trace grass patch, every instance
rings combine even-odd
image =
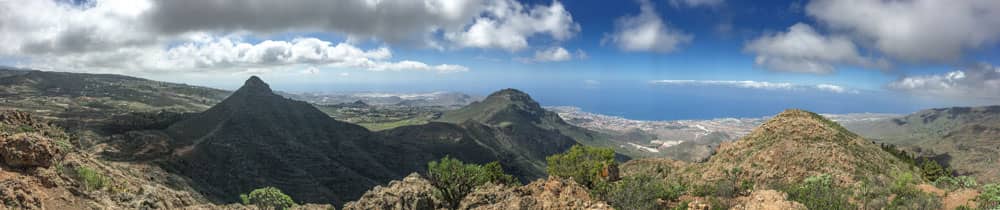
[[[403,120],[389,122],[369,123],[360,123],[358,124],[372,131],[377,131],[386,130],[390,129],[404,126],[417,125],[422,125],[428,123],[428,120],[416,119],[407,119]]]
[[[81,183],[81,187],[82,187],[87,191],[101,190],[110,185],[111,181],[109,177],[95,170],[84,166],[80,166],[75,169],[75,173],[77,180]]]

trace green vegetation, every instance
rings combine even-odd
[[[996,210],[1000,209],[1000,183],[990,184],[984,185],[980,195],[977,198],[978,202],[977,206],[981,209]]]
[[[932,182],[936,187],[949,190],[953,190],[963,188],[973,188],[979,185],[978,184],[974,177],[966,176],[960,176],[956,177],[948,176],[939,178]]]
[[[271,210],[288,209],[294,207],[296,204],[293,199],[276,188],[272,187],[266,187],[262,188],[256,189],[247,194],[241,194],[240,198],[243,204],[248,205],[254,205],[260,208]]]
[[[648,176],[635,176],[631,177],[627,177],[619,181],[614,182],[604,187],[599,187],[597,191],[605,191],[597,194],[605,201],[617,209],[629,209],[640,210],[659,209],[657,202],[658,199],[667,200],[672,200],[678,198],[683,191],[683,187],[677,188],[674,186],[668,188],[662,181]]]
[[[386,130],[398,127],[414,125],[421,125],[429,123],[424,119],[404,119],[404,120],[385,122],[360,123],[358,124],[372,131],[377,131]]]
[[[833,185],[832,177],[828,174],[822,174],[806,178],[802,183],[790,186],[782,191],[788,193],[789,199],[803,204],[810,209],[856,209],[856,207],[848,201],[849,191],[845,189],[838,188]]]
[[[887,209],[940,209],[941,207],[940,199],[932,194],[923,192],[914,186],[918,181],[915,179],[913,174],[907,173],[902,173],[897,176],[889,189],[891,194],[896,195],[889,203]]]
[[[81,184],[82,187],[87,191],[101,190],[108,186],[112,181],[105,175],[95,170],[84,166],[80,166],[76,167],[75,174],[77,179]]]
[[[897,146],[892,144],[883,144],[885,143],[879,145],[882,149],[882,150],[887,152],[904,162],[908,164],[921,169],[923,177],[929,181],[934,182],[941,178],[951,177],[953,172],[952,170],[943,166],[936,161],[925,157],[918,158],[904,150],[897,148]]]
[[[501,165],[497,162],[492,162],[482,166],[475,164],[466,164],[456,159],[449,157],[445,157],[438,161],[433,161],[428,164],[427,178],[435,188],[434,196],[444,202],[449,208],[453,209],[457,208],[460,202],[465,196],[473,191],[475,187],[489,183],[511,185],[515,185],[519,184],[513,176],[504,173]]]
[[[546,171],[549,175],[553,176],[571,178],[576,182],[589,188],[593,189],[603,181],[602,174],[606,167],[611,167],[614,162],[614,150],[610,148],[603,148],[578,145],[575,145],[567,151],[563,153],[550,156],[546,158],[548,164]]]

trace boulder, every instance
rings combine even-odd
[[[41,198],[35,193],[39,193],[39,191],[31,188],[31,186],[22,180],[16,179],[9,179],[0,181],[0,209],[44,209]]]
[[[461,203],[459,209],[493,210],[512,209],[527,209],[538,210],[561,209],[586,209],[590,210],[605,209],[610,210],[614,208],[605,203],[591,199],[589,192],[586,188],[570,180],[554,177],[550,177],[547,179],[541,179],[521,187],[509,187],[494,185],[487,185],[479,188],[475,191],[464,198]]]
[[[0,156],[5,164],[12,167],[22,168],[29,167],[49,167],[61,153],[60,149],[54,145],[52,140],[42,135],[35,133],[18,133],[0,140]]]
[[[406,177],[401,181],[391,181],[386,187],[378,186],[367,192],[357,201],[345,203],[343,210],[365,210],[369,209],[390,210],[414,210],[435,209],[440,203],[433,198],[433,187],[429,181],[423,178],[419,174],[413,173]]]
[[[803,204],[796,202],[787,200],[787,194],[773,190],[760,190],[752,193],[749,197],[743,198],[741,203],[730,209],[739,210],[803,210],[808,209]]]

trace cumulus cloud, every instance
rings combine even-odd
[[[529,8],[514,0],[495,0],[485,5],[485,11],[486,15],[479,17],[464,31],[449,31],[444,34],[445,38],[453,42],[459,47],[496,48],[516,51],[526,48],[528,44],[528,38],[535,35],[543,34],[548,35],[555,40],[560,41],[568,39],[581,30],[579,24],[574,22],[571,15],[558,0],[547,6],[539,5]]]
[[[627,51],[647,51],[665,53],[676,51],[681,45],[686,44],[692,41],[694,36],[668,26],[655,9],[653,3],[648,0],[640,0],[640,14],[632,16],[625,16],[618,19],[615,24],[615,31],[610,34],[606,34],[602,40],[602,44],[613,44],[622,50]]]
[[[669,0],[670,4],[675,7],[680,7],[684,6],[689,7],[700,7],[704,6],[711,7],[719,6],[723,4],[724,4],[724,0]]]
[[[59,3],[55,1],[0,1],[0,44],[0,55],[20,55],[24,54],[37,55],[59,55],[100,51],[114,51],[121,47],[140,46],[151,44],[157,42],[157,36],[146,32],[145,27],[137,20],[142,12],[147,10],[152,6],[146,1],[118,0],[101,0],[87,8]]]
[[[552,47],[547,49],[536,51],[534,57],[534,61],[545,62],[551,62],[566,61],[572,59],[573,56],[565,48],[559,47]]]
[[[771,82],[747,80],[740,81],[736,80],[654,80],[649,83],[663,85],[674,85],[697,86],[715,86],[756,89],[771,90],[815,90],[836,93],[857,93],[857,90],[850,90],[841,86],[826,84],[821,84],[813,86],[800,85],[784,82]]]
[[[433,0],[421,1],[336,1],[292,1],[279,3],[271,1],[201,1],[95,0],[85,5],[75,5],[60,1],[0,1],[0,43],[0,56],[12,56],[22,60],[22,66],[49,70],[117,73],[182,72],[222,71],[254,73],[262,68],[300,68],[305,65],[339,67],[378,71],[420,70],[439,72],[453,72],[468,71],[467,67],[451,64],[430,65],[422,62],[409,60],[393,61],[388,46],[371,49],[361,49],[349,43],[335,43],[315,38],[297,38],[289,40],[265,40],[253,43],[245,42],[241,38],[260,39],[254,33],[280,32],[290,30],[331,30],[353,36],[371,36],[386,40],[396,40],[390,34],[401,34],[370,27],[389,27],[393,30],[409,30],[393,24],[422,24],[434,21],[433,30],[462,29],[450,26],[452,21],[470,22],[472,17],[464,13],[478,14],[481,10],[479,1],[458,2]],[[359,12],[372,12],[367,19],[348,20],[330,17],[324,20],[308,20],[302,16],[326,14],[340,10],[314,10],[334,7]],[[429,17],[422,20],[418,17],[396,16],[418,13]],[[352,28],[344,21],[353,21],[357,24],[371,25]],[[396,13],[411,7],[421,10]],[[372,24],[372,19],[393,22]],[[305,13],[280,13],[301,9]],[[370,10],[362,10],[361,6],[366,6]],[[318,6],[308,8],[302,5]]]
[[[924,75],[919,75],[903,77],[887,85],[889,89],[911,93],[916,95],[931,96],[941,96],[955,98],[984,99],[1000,100],[1000,68],[989,64],[982,63],[971,67],[942,74]]]
[[[910,61],[952,61],[961,57],[964,51],[983,47],[996,42],[1000,39],[1000,1],[990,0],[973,0],[951,1],[928,0],[889,1],[854,0],[814,0],[806,6],[806,13],[832,28],[852,34],[870,43],[872,47],[890,56]]]
[[[755,64],[776,71],[825,74],[833,72],[836,65],[844,64],[870,68],[886,69],[890,67],[887,60],[868,58],[860,55],[856,46],[849,38],[840,36],[824,36],[818,33],[807,24],[797,23],[789,28],[787,32],[765,35],[749,42],[745,47],[745,51],[756,54]]]
[[[858,91],[856,90],[848,90],[848,89],[838,85],[826,84],[819,84],[815,86],[816,89],[830,92],[839,93],[858,93]]]
[[[180,45],[164,50],[155,47],[135,48],[123,48],[118,51],[36,58],[34,67],[44,69],[72,69],[85,68],[90,71],[113,72],[123,69],[150,73],[163,72],[243,71],[250,69],[276,68],[302,65],[323,66],[359,69],[373,71],[390,71],[413,70],[435,71],[444,73],[468,71],[467,67],[449,64],[431,65],[412,60],[391,61],[392,51],[386,47],[364,50],[348,43],[334,43],[314,38],[296,38],[289,41],[264,40],[258,43],[248,43],[237,38],[205,36],[194,38]]]

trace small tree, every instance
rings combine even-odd
[[[979,204],[977,206],[981,209],[995,210],[1000,209],[1000,183],[990,184],[984,185],[980,195],[977,199]]]
[[[792,186],[785,190],[788,194],[789,199],[803,204],[809,209],[855,209],[856,207],[847,200],[850,193],[843,189],[834,187],[832,177],[828,174],[823,174],[806,178],[803,182]]]
[[[578,183],[592,189],[602,181],[601,175],[606,167],[611,167],[614,162],[614,150],[610,148],[604,148],[575,145],[565,152],[547,157],[547,173],[552,176],[571,178]]]
[[[487,183],[513,185],[519,184],[513,176],[504,173],[500,164],[496,162],[492,162],[482,166],[474,164],[466,164],[456,159],[447,156],[438,161],[433,161],[428,164],[428,170],[427,175],[428,179],[435,188],[434,196],[444,202],[449,208],[453,209],[457,208],[461,200],[467,195],[473,191],[475,187],[483,185]]]
[[[254,205],[260,208],[265,209],[277,210],[282,209],[287,209],[295,206],[296,205],[292,198],[282,192],[278,189],[273,187],[267,187],[263,188],[255,189],[248,194],[240,194],[241,201],[246,205]]]
[[[619,181],[613,182],[610,187],[610,191],[606,193],[604,200],[617,209],[626,209],[643,210],[660,209],[657,200],[671,200],[680,196],[681,193],[672,188],[668,192],[668,188],[663,181],[647,176],[639,176],[627,177]]]

